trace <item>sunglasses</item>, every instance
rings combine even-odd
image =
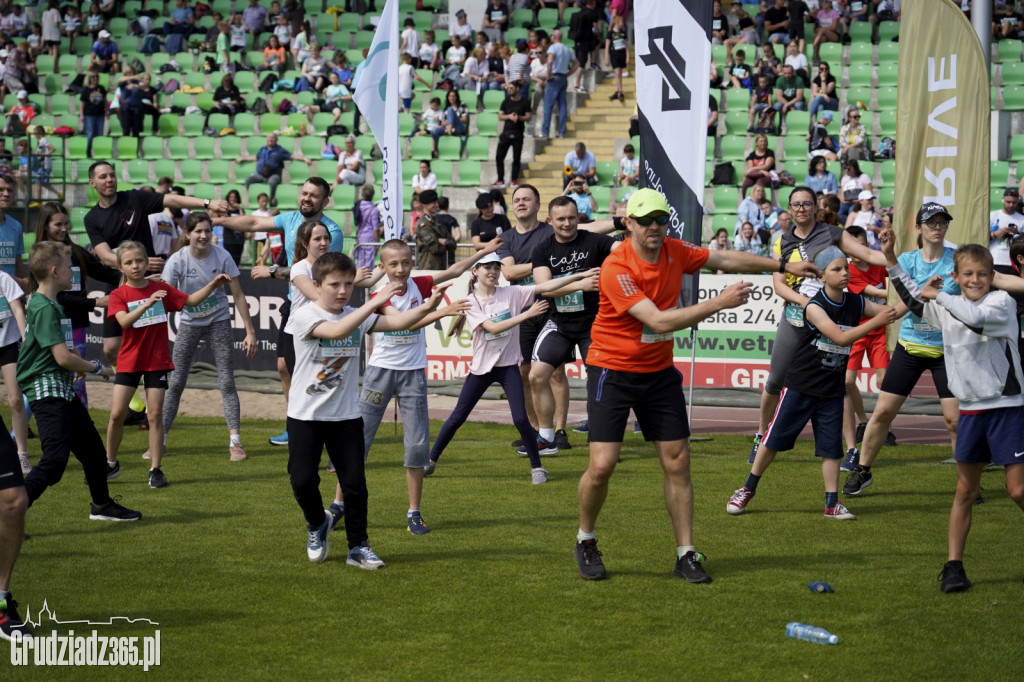
[[[850,119],[855,120],[860,120],[861,116],[857,115],[855,116],[850,116]]]
[[[660,226],[664,226],[668,224],[670,217],[667,213],[663,215],[655,216],[630,216],[630,218],[640,225],[645,227],[649,226],[653,223],[656,223]]]

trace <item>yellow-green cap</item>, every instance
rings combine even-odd
[[[626,215],[633,217],[643,217],[655,213],[671,213],[670,208],[665,198],[660,192],[647,188],[636,190],[628,200]]]

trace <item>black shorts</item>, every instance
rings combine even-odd
[[[17,449],[2,418],[0,418],[0,490],[15,488],[24,486],[24,477],[21,470],[20,461],[17,454]]]
[[[291,301],[285,301],[284,305],[280,308],[281,316],[281,320],[277,342],[276,357],[283,358],[290,374],[294,373],[295,360],[294,341],[292,335],[284,331],[290,317]]]
[[[519,336],[520,348],[523,358],[523,364],[530,363],[533,353],[533,348],[538,337],[547,320],[547,316],[541,316],[530,318],[519,325]]]
[[[580,352],[580,357],[585,361],[591,342],[589,327],[584,331],[575,334],[572,330],[561,330],[553,320],[549,320],[542,329],[535,342],[531,361],[544,363],[556,367],[568,362],[573,362],[576,358],[574,350],[578,347]]]
[[[612,68],[626,68],[627,65],[626,50],[612,50],[609,55],[610,59],[610,64]]]
[[[119,338],[123,336],[123,329],[114,317],[105,316],[103,323],[103,333],[102,338]]]
[[[594,45],[587,43],[583,43],[577,42],[574,48],[574,53],[577,61],[579,62],[580,68],[585,68],[588,62],[590,55],[594,48]]]
[[[680,372],[673,367],[650,373],[632,373],[587,366],[587,404],[590,427],[588,442],[622,442],[630,410],[635,413],[646,441],[674,441],[688,438],[690,434]]]
[[[19,342],[15,342],[4,347],[0,348],[0,366],[11,364],[16,364],[18,360],[19,350]]]
[[[168,380],[167,378],[169,370],[161,370],[157,371],[129,372],[116,372],[114,379],[114,384],[136,388],[142,383],[146,389],[162,389],[166,390],[168,387]]]
[[[948,384],[944,357],[930,358],[911,355],[901,344],[897,344],[891,358],[880,388],[881,391],[905,397],[909,396],[922,375],[926,371],[931,371],[934,384],[939,397],[943,399],[955,397],[949,389]]]

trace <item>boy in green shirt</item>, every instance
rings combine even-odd
[[[111,372],[98,361],[86,361],[74,350],[70,321],[56,300],[57,293],[72,288],[72,273],[69,246],[56,242],[47,241],[35,244],[30,252],[29,268],[39,285],[38,290],[32,295],[27,308],[25,337],[17,362],[17,379],[35,414],[43,455],[41,460],[24,479],[29,506],[48,488],[61,480],[72,451],[82,464],[92,499],[90,520],[135,521],[141,519],[141,513],[124,507],[110,497],[108,488],[105,447],[86,409],[76,394],[73,385],[75,374],[94,373],[109,379]]]

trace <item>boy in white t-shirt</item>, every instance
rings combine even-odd
[[[424,471],[429,461],[429,423],[426,375],[427,360],[425,335],[422,329],[444,317],[465,312],[469,306],[467,301],[461,300],[430,314],[405,331],[377,333],[374,337],[374,345],[364,373],[360,406],[363,418],[365,450],[367,454],[390,401],[395,397],[402,416],[404,434],[404,461],[409,501],[407,520],[409,531],[414,534],[425,534],[430,531],[423,521],[420,508]],[[433,275],[411,276],[413,268],[412,252],[406,242],[395,239],[381,245],[380,264],[390,281],[402,285],[401,293],[394,295],[379,311],[384,315],[393,315],[416,308],[428,297],[433,286],[460,277],[485,255],[496,252],[503,242],[499,238],[488,242],[482,250]],[[329,510],[337,517],[344,512],[343,502],[337,499]]]
[[[407,329],[435,309],[445,289],[438,289],[422,305],[403,313],[379,317],[374,311],[404,288],[401,283],[393,282],[385,286],[378,296],[357,309],[346,306],[352,294],[357,270],[353,260],[342,254],[330,252],[317,259],[313,266],[313,280],[319,295],[317,300],[292,314],[296,360],[289,395],[288,410],[289,456],[288,471],[293,492],[307,522],[307,556],[311,562],[323,562],[328,556],[328,534],[333,525],[332,513],[322,508],[318,471],[321,454],[325,446],[347,500],[346,534],[349,548],[347,564],[371,570],[383,567],[384,563],[371,549],[367,540],[367,492],[364,468],[363,428],[358,401],[359,361],[363,336],[373,331],[392,332]]]

